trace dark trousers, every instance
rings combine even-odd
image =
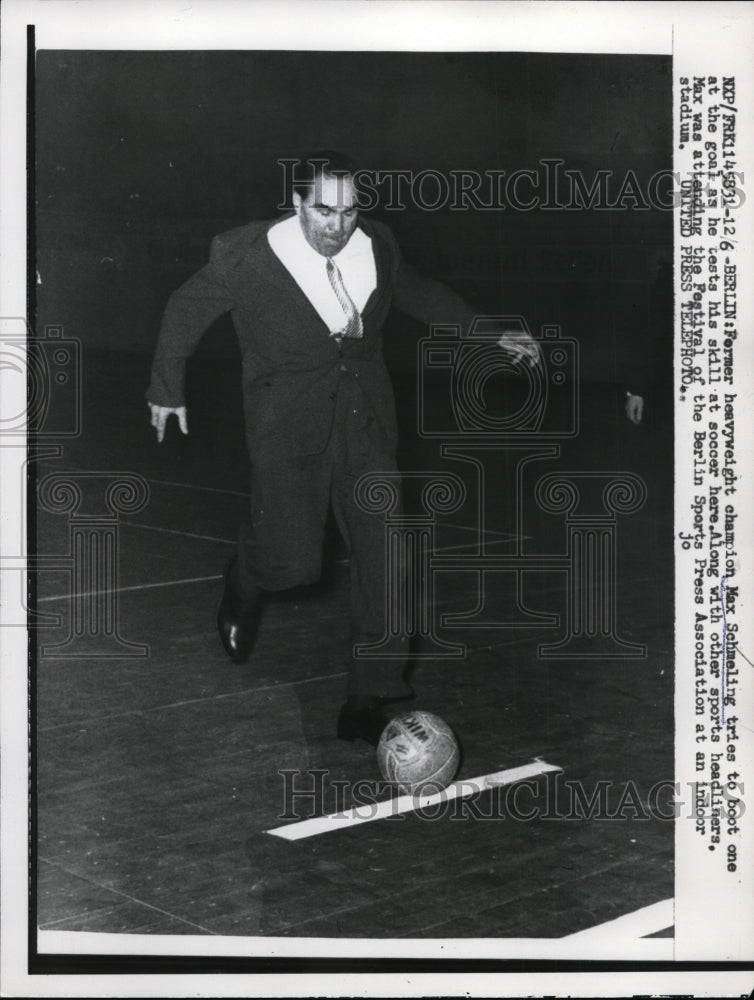
[[[345,377],[341,384],[331,433],[327,447],[321,454],[297,456],[273,453],[252,455],[251,482],[251,523],[242,526],[239,539],[238,564],[241,587],[247,595],[259,590],[278,591],[316,582],[321,574],[326,521],[331,508],[350,553],[350,619],[353,648],[348,671],[347,695],[403,698],[412,692],[404,678],[408,653],[408,641],[397,636],[380,651],[380,658],[357,656],[356,645],[379,643],[385,635],[387,573],[384,514],[366,512],[354,499],[354,485],[364,473],[384,472],[397,482],[395,455],[386,444],[370,408],[353,377]]]

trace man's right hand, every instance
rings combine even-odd
[[[634,424],[638,426],[642,421],[643,416],[644,400],[642,396],[637,395],[627,392],[626,394],[625,413],[629,420]]]
[[[187,412],[185,406],[174,408],[155,405],[150,403],[151,417],[151,425],[156,428],[158,443],[163,441],[167,418],[171,414],[177,415],[180,428],[183,434],[188,434],[187,417]]]

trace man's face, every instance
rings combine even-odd
[[[294,207],[307,242],[320,254],[327,257],[335,256],[346,246],[357,224],[358,212],[356,205],[356,193],[351,178],[324,175],[316,178],[313,188],[304,199],[294,191],[293,198]]]

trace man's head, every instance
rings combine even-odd
[[[305,161],[311,173],[308,182],[296,182],[293,191],[293,204],[306,240],[317,252],[326,257],[334,256],[344,248],[356,228],[358,217],[357,196],[353,181],[354,169],[349,160],[340,154],[322,153],[309,156]]]

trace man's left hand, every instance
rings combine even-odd
[[[541,362],[541,353],[539,345],[527,332],[517,330],[504,332],[496,343],[514,357],[514,361],[526,361],[531,368]]]

